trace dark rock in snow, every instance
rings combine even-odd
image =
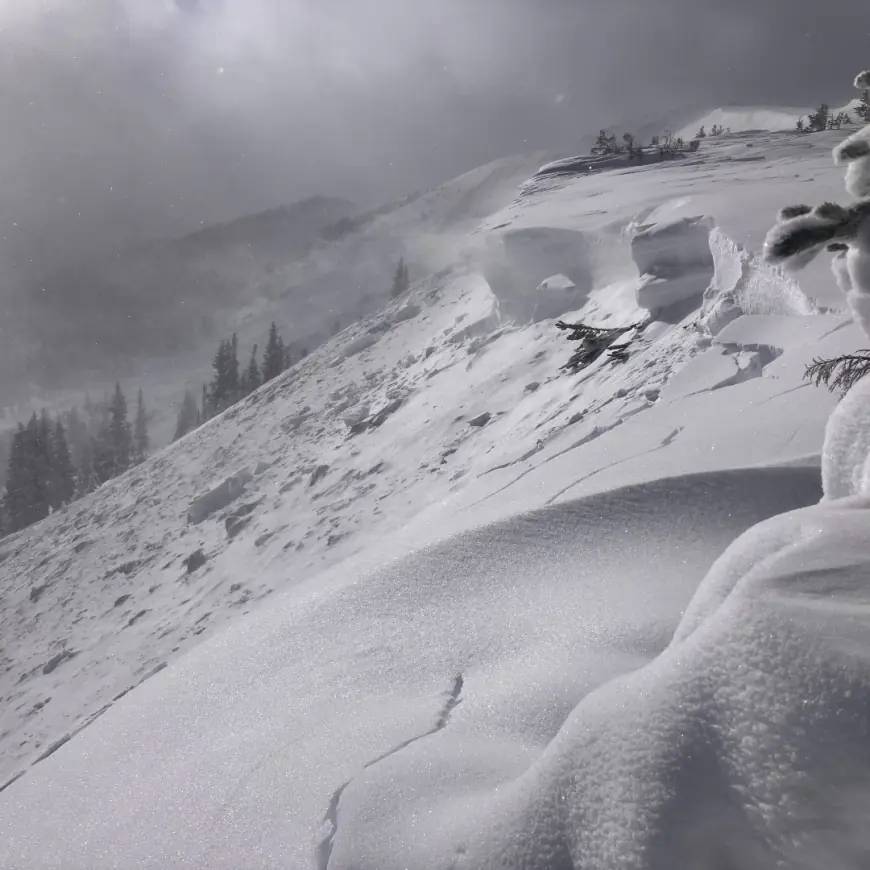
[[[131,594],[125,594],[118,597],[115,601],[113,606],[116,608],[121,606],[127,602],[131,598]]]
[[[492,416],[490,412],[483,412],[483,413],[475,417],[468,421],[468,425],[473,427],[480,428],[486,425],[490,422]]]
[[[540,382],[531,382],[524,387],[524,392],[529,393],[534,392],[538,390],[540,386]]]

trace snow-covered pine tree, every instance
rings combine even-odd
[[[138,392],[137,403],[137,409],[134,426],[133,447],[133,462],[136,464],[143,462],[147,456],[150,448],[150,439],[148,431],[148,416],[141,387]]]
[[[605,129],[601,129],[595,143],[590,152],[595,155],[602,155],[614,153],[618,151],[615,135],[608,135]]]
[[[866,124],[870,124],[870,90],[866,89],[863,89],[859,104],[855,110],[856,116]]]
[[[813,132],[820,132],[826,130],[830,113],[830,109],[828,104],[823,103],[815,112],[809,115],[810,130]]]

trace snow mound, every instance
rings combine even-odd
[[[568,786],[571,801],[595,800],[595,789],[630,789],[655,751],[636,756],[634,769],[613,761],[612,753],[626,740],[664,738],[643,710],[668,703],[664,689],[637,693],[631,688],[604,689],[606,701],[593,691],[615,677],[637,670],[665,647],[699,578],[737,533],[773,513],[814,502],[820,495],[817,469],[795,468],[718,473],[671,479],[583,499],[469,532],[367,575],[345,567],[242,621],[138,688],[8,790],[0,812],[0,866],[11,868],[165,867],[252,868],[309,866],[319,846],[331,869],[449,866],[543,866],[551,842],[563,849],[583,828],[590,837],[624,836],[614,825],[635,811],[613,793],[597,804],[601,824],[569,823],[556,794]],[[45,813],[45,788],[52,790],[51,813]]]

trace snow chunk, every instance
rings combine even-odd
[[[188,510],[188,521],[192,524],[197,524],[203,521],[218,511],[226,507],[236,500],[244,491],[254,477],[249,470],[245,469],[228,477],[219,484],[195,499]]]
[[[707,216],[693,216],[670,222],[641,226],[632,238],[631,252],[642,279],[637,291],[638,306],[651,310],[659,310],[696,297],[700,298],[709,285],[714,271],[709,239],[713,223]]]
[[[667,383],[660,393],[660,401],[665,402],[672,401],[702,392],[716,389],[735,382],[740,370],[736,359],[722,348],[714,347],[693,359],[677,372]]]

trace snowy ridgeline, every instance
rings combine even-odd
[[[1,547],[4,640],[0,711],[4,791],[0,795],[0,868],[482,868],[863,867],[870,861],[865,821],[870,782],[870,630],[868,626],[870,386],[861,383],[843,403],[801,381],[807,362],[858,348],[865,341],[821,257],[796,276],[764,261],[763,237],[782,203],[832,199],[843,182],[829,152],[844,136],[766,134],[719,137],[687,164],[534,179],[516,202],[487,216],[478,231],[456,245],[457,263],[336,338],[294,370],[128,475]],[[567,351],[553,327],[556,316],[610,329],[641,321],[622,363],[600,356],[575,377],[560,374]]]

